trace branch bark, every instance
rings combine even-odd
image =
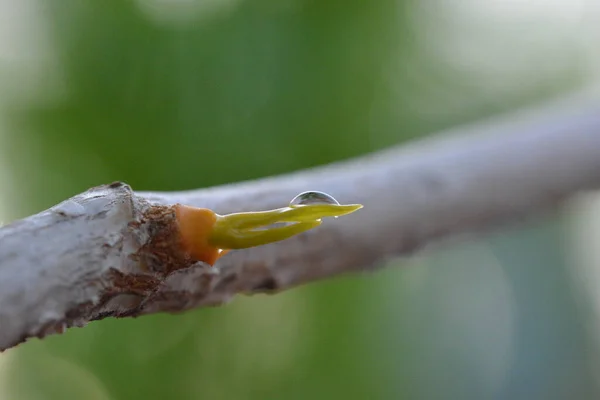
[[[237,294],[277,291],[346,272],[371,269],[389,258],[409,254],[443,237],[492,229],[551,209],[575,193],[600,188],[600,106],[594,105],[557,113],[553,107],[527,115],[512,115],[502,120],[463,128],[419,142],[350,161],[288,175],[194,191],[163,193],[133,192],[129,186],[119,183],[93,188],[43,212],[0,228],[0,350],[9,348],[31,337],[41,337],[106,317],[125,317],[161,312],[178,312],[193,308],[225,303]],[[275,244],[231,252],[213,267],[192,261],[179,251],[173,205],[177,203],[209,208],[221,214],[283,207],[296,194],[305,190],[323,190],[345,203],[363,203],[365,208],[356,213],[324,224],[309,232]]]

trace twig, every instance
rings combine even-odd
[[[552,208],[572,194],[600,187],[600,107],[594,105],[571,112],[545,109],[533,116],[511,116],[503,121],[477,125],[406,146],[343,163],[284,176],[195,191],[164,193],[137,193],[120,183],[93,188],[41,213],[0,228],[0,349],[5,350],[33,336],[41,337],[108,316],[121,317],[160,312],[177,312],[196,307],[222,304],[237,294],[277,291],[338,274],[373,268],[392,256],[407,255],[442,237],[491,229]],[[213,267],[195,262],[181,252],[172,205],[177,203],[210,208],[221,214],[284,207],[292,197],[303,190],[323,190],[345,203],[362,203],[366,208],[338,220],[329,220],[315,229],[282,242],[228,253]]]

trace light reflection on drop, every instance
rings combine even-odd
[[[325,204],[340,205],[340,203],[332,196],[326,193],[318,191],[307,191],[299,194],[290,201],[289,206],[293,208],[297,206],[304,205]],[[335,216],[334,218],[336,219],[339,217]]]
[[[323,192],[317,191],[307,191],[299,194],[291,200],[289,206],[292,207],[300,205],[321,204],[326,204],[341,205],[335,198],[328,194]]]

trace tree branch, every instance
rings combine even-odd
[[[391,257],[408,254],[444,237],[494,228],[552,208],[572,194],[600,187],[600,107],[592,106],[570,112],[547,109],[530,116],[511,116],[502,121],[468,127],[420,142],[346,162],[283,176],[188,192],[156,193],[137,193],[121,182],[92,189],[41,213],[0,228],[0,349],[7,349],[33,336],[41,337],[108,316],[121,317],[161,312],[177,312],[196,307],[222,304],[237,294],[277,291],[338,274],[371,268]],[[320,190],[330,193],[344,203],[364,203],[365,209],[337,220],[328,220],[320,227],[284,241],[255,248],[230,252],[213,267],[195,262],[181,251],[173,207],[176,203],[209,208],[221,214],[283,207],[296,194],[305,190]]]

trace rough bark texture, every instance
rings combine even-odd
[[[178,312],[195,307],[222,304],[237,294],[276,291],[341,273],[369,269],[392,257],[408,254],[438,239],[452,235],[489,229],[547,210],[575,193],[600,187],[600,107],[593,106],[569,113],[550,115],[545,111],[529,117],[513,116],[505,120],[469,128],[348,162],[274,178],[188,192],[162,193],[136,193],[126,184],[116,183],[91,189],[41,213],[0,228],[0,349],[6,349],[34,336],[40,337],[109,316],[120,317],[160,312]],[[294,195],[305,190],[324,190],[345,203],[363,203],[365,208],[349,216],[326,221],[321,227],[282,242],[250,249],[230,252],[212,268],[192,261],[179,251],[177,231],[172,206],[177,203],[210,208],[221,214],[283,207]]]

